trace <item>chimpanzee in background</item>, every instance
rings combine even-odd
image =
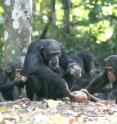
[[[81,78],[82,74],[82,69],[80,65],[80,64],[73,60],[72,59],[73,62],[72,63],[68,65],[67,69],[64,75],[64,79],[67,81],[69,89],[70,89],[70,92],[72,90],[74,83],[77,79]]]
[[[102,88],[107,85],[110,84],[112,85],[112,89],[111,90],[111,86],[108,92],[109,94],[108,99],[113,100],[115,100],[116,104],[117,102],[117,55],[112,55],[108,57],[107,57],[104,62],[105,66],[105,68],[103,72],[101,73],[91,81],[87,88],[88,91],[93,94],[101,91]],[[102,92],[103,94],[103,91]]]
[[[72,76],[78,76],[80,75],[79,64],[77,67],[77,64],[72,61],[67,55],[64,50],[61,44],[57,41],[53,39],[42,39],[35,41],[30,44],[25,58],[23,69],[23,75],[27,77],[26,90],[28,98],[30,98],[32,101],[36,93],[37,100],[41,98],[53,98],[51,99],[61,98],[66,96],[70,97],[71,100],[75,99],[76,98],[72,95],[71,95],[67,82],[64,77],[66,77],[65,75],[69,74]],[[72,70],[76,69],[75,70],[75,71]],[[70,71],[72,72],[67,72]]]
[[[0,74],[0,90],[5,100],[15,100],[19,98],[20,94],[21,86],[22,88],[23,84],[21,80],[22,80],[22,76],[18,74],[19,72],[16,72],[21,70],[21,63],[20,65],[19,61],[14,61],[12,62],[7,64],[6,68],[4,69],[6,70],[2,70]],[[15,74],[17,73],[17,75]]]
[[[77,78],[75,81],[73,86],[71,90],[74,91],[75,90],[79,90],[86,87],[92,78],[91,70],[93,69],[94,63],[94,58],[95,58],[93,53],[89,51],[82,51],[78,54],[74,53],[69,54],[69,55],[72,59],[73,60],[77,62],[77,64],[78,62],[80,66],[82,71],[82,75],[81,78]]]
[[[90,78],[89,79],[93,76],[91,76],[91,71],[94,65],[94,61],[95,57],[93,53],[89,51],[81,51],[78,55],[82,60],[83,61],[83,65],[85,73],[86,78]]]

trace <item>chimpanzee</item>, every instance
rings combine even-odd
[[[117,102],[117,55],[112,55],[108,57],[104,60],[105,67],[103,72],[102,72],[96,77],[91,81],[87,88],[88,91],[93,94],[100,91],[105,85],[112,84],[112,90],[108,91],[111,92],[108,98],[108,99],[113,100],[115,100],[116,104]]]
[[[27,53],[25,59],[23,69],[23,75],[27,77],[27,81],[26,86],[27,97],[33,100],[35,93],[38,101],[41,98],[53,98],[51,99],[61,98],[67,96],[72,100],[75,100],[76,97],[71,94],[68,86],[67,82],[64,77],[67,75],[69,70],[72,72],[68,73],[73,76],[74,75],[80,75],[79,72],[80,74],[79,65],[78,67],[76,66],[77,64],[72,61],[73,60],[69,58],[65,52],[61,44],[57,41],[53,39],[39,39],[41,40],[34,41],[29,45]],[[75,70],[73,74],[73,72],[74,68]]]
[[[75,81],[73,86],[71,90],[74,91],[75,90],[79,90],[86,87],[90,81],[92,77],[91,70],[94,64],[94,54],[92,52],[88,51],[81,51],[81,52],[77,54],[78,53],[72,53],[68,55],[73,59],[71,60],[75,60],[78,64],[79,63],[80,66],[82,71],[82,75],[81,78],[77,78]]]
[[[14,81],[11,82],[7,77],[4,71],[5,70],[0,69],[0,91],[6,90],[12,87],[17,83]]]
[[[64,79],[67,81],[69,89],[70,89],[70,92],[72,90],[75,80],[81,78],[82,74],[82,69],[80,65],[80,64],[75,61],[71,60],[74,61],[72,63],[68,65],[67,69],[64,75]]]
[[[19,72],[21,68],[21,66],[19,62],[18,61],[14,61],[10,63],[9,62],[4,71],[2,69],[0,76],[0,90],[5,100],[15,100],[19,98],[20,94],[20,90],[23,85],[24,84],[20,82],[22,82],[21,80],[23,79],[21,75],[20,76]]]
[[[85,76],[87,76],[87,78],[91,78],[91,72],[92,68],[94,65],[94,61],[95,57],[93,53],[89,51],[81,51],[78,55],[82,60],[83,61],[83,65],[85,73]]]

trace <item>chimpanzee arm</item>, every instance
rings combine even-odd
[[[87,87],[87,89],[90,93],[94,94],[92,93],[95,93],[105,86],[108,82],[108,80],[107,75],[105,70],[104,72],[100,73],[97,77],[92,80]]]
[[[109,95],[108,99],[111,100],[115,100],[115,101],[117,105],[117,80],[113,82],[112,85],[112,89],[110,94]]]
[[[67,70],[68,64],[73,62],[73,61],[67,54],[64,50],[65,49],[61,48],[61,54],[60,61],[60,65],[64,70],[65,72]]]
[[[1,84],[0,85],[0,91],[6,90],[11,88],[15,85],[16,85],[17,82],[15,80],[13,81],[9,81],[11,80],[8,79],[4,80],[5,81]]]

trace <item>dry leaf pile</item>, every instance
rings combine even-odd
[[[68,100],[51,100],[35,101],[31,101],[28,99],[24,98],[13,102],[1,102],[0,105],[0,124],[117,124],[117,105],[107,105],[100,103],[96,103],[89,101],[85,103],[79,103],[71,102]]]

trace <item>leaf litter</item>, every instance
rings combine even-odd
[[[100,124],[117,124],[117,118],[116,120],[117,114],[117,105],[115,104],[110,105],[101,103],[97,103],[89,101],[88,101],[84,103],[80,103],[72,102],[68,99],[60,100],[56,100],[48,99],[50,100],[45,99],[40,101],[30,101],[30,100],[26,98],[23,98],[15,101],[11,101],[5,102],[7,101],[0,102],[0,124]]]

